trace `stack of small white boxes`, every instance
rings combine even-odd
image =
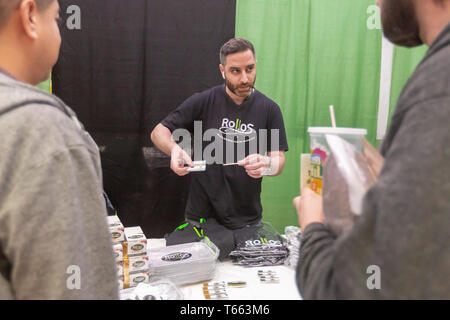
[[[108,216],[108,222],[113,244],[113,249],[117,266],[119,290],[137,286],[140,283],[149,283],[149,259],[147,253],[147,240],[145,235],[139,226],[125,228],[121,222],[118,216]]]

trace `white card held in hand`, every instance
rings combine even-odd
[[[194,161],[193,163],[194,167],[188,169],[189,172],[197,172],[206,171],[206,161]]]

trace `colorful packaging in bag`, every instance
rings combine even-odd
[[[337,135],[351,144],[355,146],[356,150],[363,152],[363,139],[367,133],[366,129],[343,128],[323,127],[311,127],[307,130],[310,136],[311,162],[311,177],[310,188],[319,195],[322,195],[323,185],[323,170],[325,162],[330,153],[330,149],[326,139],[326,135]]]

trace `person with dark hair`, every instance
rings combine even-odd
[[[110,235],[106,219],[107,213],[103,194],[100,158],[97,146],[78,121],[74,112],[58,98],[38,89],[35,85],[47,79],[58,57],[61,40],[58,25],[59,5],[57,0],[0,0],[0,148],[3,154],[0,158],[0,299],[118,299],[118,285]]]
[[[262,218],[262,207],[260,198],[262,177],[267,176],[276,176],[282,173],[285,160],[285,153],[288,149],[282,113],[277,104],[255,89],[257,63],[253,46],[247,39],[233,38],[223,45],[220,51],[220,63],[219,68],[225,83],[192,96],[185,101],[156,126],[151,134],[151,139],[156,147],[171,157],[170,168],[179,176],[190,174],[193,165],[191,155],[174,141],[172,134],[176,130],[181,128],[193,134],[195,125],[200,123],[202,130],[214,137],[215,153],[208,154],[209,146],[207,141],[194,141],[194,157],[206,161],[206,170],[202,172],[192,172],[189,197],[185,212],[186,219],[190,221],[213,220],[228,230],[234,230],[259,223]],[[199,143],[200,148],[195,148],[195,143]],[[265,140],[268,146],[263,146]]]
[[[224,66],[226,65],[226,59],[228,55],[236,53],[243,52],[249,50],[252,52],[253,56],[255,56],[255,51],[254,47],[252,43],[246,39],[240,38],[236,38],[238,39],[232,39],[223,45],[220,50],[220,57],[219,55],[221,65]]]
[[[304,299],[450,299],[450,127],[450,0],[377,0],[380,7],[384,34],[393,43],[401,46],[412,47],[426,43],[429,47],[428,52],[407,83],[399,99],[390,127],[380,148],[385,160],[378,181],[368,190],[363,203],[363,212],[352,229],[337,238],[327,226],[323,213],[322,198],[306,188],[302,192],[302,196],[294,199],[302,232],[300,255],[297,273],[298,288]]]

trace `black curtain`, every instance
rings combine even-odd
[[[169,169],[169,158],[154,147],[150,140],[150,133],[157,124],[182,102],[191,95],[219,84],[223,81],[218,70],[220,46],[235,35],[235,0],[134,0],[130,1],[112,0],[105,1],[59,0],[63,22],[61,27],[62,43],[60,58],[53,71],[53,83],[54,93],[65,101],[77,114],[100,148],[101,152],[105,190],[118,210],[119,216],[125,226],[141,226],[147,237],[162,237],[165,233],[170,232],[183,221],[189,185],[189,176],[179,178]],[[80,29],[67,28],[66,19],[73,19],[73,5],[79,6]]]

